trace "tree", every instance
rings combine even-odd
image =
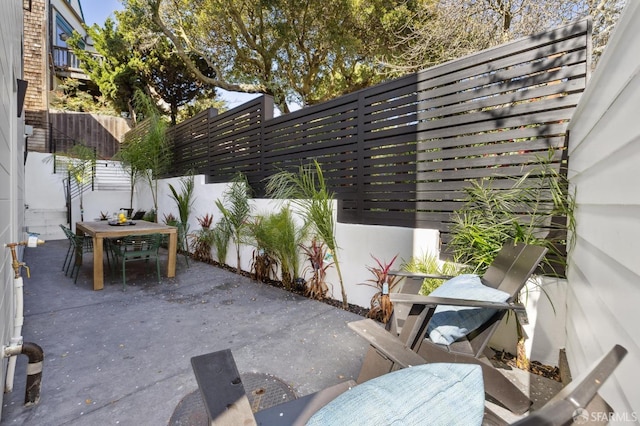
[[[215,92],[210,91],[210,87],[198,80],[181,59],[175,54],[167,38],[157,34],[149,38],[144,38],[138,29],[139,18],[131,13],[117,12],[118,24],[108,18],[103,29],[96,25],[87,28],[87,32],[94,41],[99,57],[82,48],[80,36],[75,34],[69,42],[75,53],[81,60],[82,67],[96,84],[102,93],[112,104],[117,112],[126,112],[136,122],[135,104],[131,102],[137,89],[141,90],[153,97],[161,104],[167,104],[172,124],[176,124],[179,108],[192,101],[206,90],[207,94],[215,98]],[[213,72],[200,61],[201,71],[206,75],[211,76]]]
[[[292,0],[124,0],[125,9],[144,17],[150,17],[143,23],[150,32],[160,31],[171,40],[179,56],[202,82],[227,90],[272,95],[281,111],[289,112],[288,102],[295,102],[305,105],[321,102],[379,82],[385,77],[376,59],[377,55],[388,47],[389,28],[397,26],[407,14],[407,5],[415,2],[384,0],[310,0],[303,2]],[[215,76],[208,76],[201,72],[194,58],[205,61]]]
[[[158,176],[167,170],[171,161],[171,154],[165,135],[167,124],[161,115],[156,106],[142,91],[138,90],[134,93],[136,109],[144,114],[145,120],[131,132],[127,133],[124,143],[114,157],[124,163],[125,167],[129,168],[132,177],[139,176],[148,184],[151,191],[154,205],[154,210],[158,212]]]
[[[408,19],[396,36],[396,44],[392,54],[385,59],[390,68],[400,72],[413,72],[512,40],[540,32],[589,15],[593,18],[593,43],[594,65],[607,42],[610,33],[624,5],[625,0],[482,0],[471,2],[463,2],[456,0],[431,1],[427,0],[411,19]]]
[[[139,70],[141,66],[139,59],[134,53],[130,45],[119,31],[113,20],[109,18],[105,21],[104,28],[100,28],[97,24],[86,28],[87,34],[94,42],[94,47],[100,55],[96,55],[84,49],[84,44],[79,34],[75,33],[67,42],[75,54],[80,60],[82,68],[98,87],[103,96],[111,102],[115,110],[119,112],[128,112],[130,117],[135,120],[134,106],[131,102],[137,89],[145,91],[146,85]]]

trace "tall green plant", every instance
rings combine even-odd
[[[404,271],[426,274],[445,276],[451,276],[459,274],[459,266],[450,262],[440,262],[436,255],[430,253],[426,253],[419,257],[413,257],[408,261],[403,263],[401,267]],[[424,278],[421,288],[420,294],[424,295],[428,295],[442,284],[445,280],[436,278]]]
[[[308,233],[306,223],[298,227],[289,206],[285,206],[279,212],[257,217],[249,226],[251,236],[257,248],[261,249],[273,256],[279,261],[281,267],[282,281],[285,288],[289,289],[293,288],[294,279],[300,276],[300,268],[299,247],[306,239]]]
[[[547,247],[549,251],[545,259],[549,272],[556,275],[561,274],[566,264],[565,252],[568,242],[568,236],[575,230],[575,196],[570,192],[567,178],[559,172],[552,162],[554,154],[551,150],[547,158],[539,158],[535,167],[518,179],[512,179],[512,185],[505,189],[497,188],[495,184],[496,178],[490,178],[483,181],[473,181],[468,189],[464,207],[454,215],[453,237],[449,245],[453,252],[456,261],[469,266],[474,273],[482,274],[491,263],[504,243],[510,240]]]
[[[149,185],[154,203],[154,210],[158,211],[158,176],[167,171],[171,163],[171,152],[166,140],[166,133],[167,123],[151,100],[143,92],[138,90],[134,96],[134,102],[138,110],[143,111],[146,118],[139,126],[139,131],[130,132],[115,157],[122,162],[129,171],[132,178],[132,190],[136,179],[141,178]]]
[[[69,179],[75,183],[79,189],[79,197],[81,221],[84,221],[84,206],[83,201],[84,185],[91,181],[96,162],[96,155],[95,150],[84,145],[80,144],[76,144],[65,153],[68,157],[66,164]],[[57,161],[54,154],[53,161]]]
[[[553,166],[554,151],[550,151],[546,158],[539,158],[535,167],[518,179],[512,179],[512,185],[504,190],[494,186],[495,178],[473,183],[467,190],[467,196],[464,207],[454,216],[453,235],[450,245],[457,261],[465,264],[474,272],[480,274],[486,270],[501,248],[508,240],[543,246],[549,249],[544,261],[548,273],[556,275],[563,273],[566,262],[565,251],[569,243],[568,238],[575,230],[575,196],[570,192],[567,178]],[[516,316],[518,338],[517,351],[517,367],[528,369],[529,363],[524,347],[525,333]]]
[[[338,260],[335,230],[336,225],[333,210],[334,193],[329,190],[326,184],[321,167],[315,160],[313,164],[300,166],[297,174],[287,171],[281,171],[270,177],[266,186],[267,193],[273,198],[280,199],[289,199],[291,203],[299,208],[303,217],[312,227],[312,231],[322,243],[324,243],[332,255],[341,286],[343,308],[348,309],[347,296]]]
[[[194,178],[193,174],[188,174],[190,175],[180,178],[180,192],[171,184],[168,185],[171,192],[171,197],[176,203],[179,215],[179,224],[178,228],[179,232],[178,238],[182,247],[182,250],[188,251],[187,236],[189,232],[189,225],[188,221],[193,206],[194,200],[193,194],[194,192]]]
[[[244,242],[249,219],[251,214],[251,207],[249,202],[250,196],[250,189],[246,177],[239,172],[232,181],[228,190],[224,193],[222,201],[218,199],[215,203],[222,215],[226,226],[229,232],[230,237],[234,242],[236,246],[237,264],[237,273],[241,274],[240,259],[240,245]]]
[[[231,230],[224,216],[215,226],[213,230],[212,241],[214,249],[215,247],[217,261],[222,265],[225,264],[228,251],[228,246],[231,236]]]

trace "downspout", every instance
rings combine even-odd
[[[10,346],[2,346],[2,356],[9,359],[5,385],[5,392],[12,392],[13,386],[17,355],[24,354],[29,358],[27,369],[27,380],[25,394],[25,406],[36,405],[39,401],[41,388],[42,370],[44,357],[44,353],[41,347],[34,343],[24,342],[21,333],[24,320],[23,307],[23,279],[20,274],[22,266],[26,268],[28,278],[30,274],[29,268],[22,262],[18,262],[16,251],[17,246],[23,246],[34,247],[45,242],[41,240],[38,240],[36,236],[30,236],[28,240],[23,242],[6,244],[5,246],[11,250],[12,258],[12,266],[14,270],[14,327],[13,336],[10,340]]]
[[[42,379],[42,372],[44,357],[44,353],[41,347],[35,343],[25,342],[19,345],[12,345],[8,347],[4,347],[4,357],[11,357],[10,360],[15,360],[15,357],[20,354],[27,355],[29,360],[27,367],[27,377],[24,402],[26,406],[34,405],[38,403],[40,398]]]

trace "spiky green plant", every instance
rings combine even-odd
[[[168,185],[171,192],[171,197],[176,203],[178,210],[179,221],[178,228],[178,237],[181,250],[188,251],[187,235],[189,235],[189,225],[188,220],[195,200],[193,196],[195,184],[193,174],[188,175],[180,178],[180,192],[171,184]]]
[[[436,255],[429,253],[425,253],[420,257],[413,257],[408,261],[402,263],[401,268],[406,271],[411,272],[434,275],[447,276],[447,277],[459,274],[459,266],[451,262],[443,262],[439,261]],[[421,287],[420,294],[424,295],[428,295],[442,284],[445,280],[434,278],[425,278]]]
[[[575,228],[575,196],[570,192],[567,178],[552,165],[553,153],[551,150],[547,158],[539,158],[535,167],[518,179],[510,179],[512,184],[506,189],[497,188],[495,184],[496,178],[489,178],[482,181],[473,181],[468,189],[464,207],[454,215],[454,224],[452,228],[452,239],[449,245],[457,262],[467,265],[474,273],[482,274],[491,263],[503,245],[509,240],[548,247],[549,251],[545,259],[548,273],[559,275],[566,265],[565,249],[568,244],[568,235],[572,234]]]
[[[256,247],[263,250],[272,256],[279,262],[281,269],[281,275],[283,286],[288,289],[292,289],[294,281],[299,275],[300,270],[299,266],[300,262],[298,249],[300,244],[306,239],[308,227],[304,224],[298,226],[295,221],[292,213],[288,206],[284,206],[279,212],[260,216],[254,219],[249,226],[251,240]]]
[[[568,179],[553,165],[554,151],[550,150],[546,158],[539,157],[535,167],[518,179],[511,179],[512,185],[505,189],[499,189],[494,183],[497,178],[491,178],[478,182],[473,182],[471,187],[467,189],[467,196],[464,207],[454,216],[453,237],[449,245],[457,262],[465,263],[474,273],[482,274],[489,266],[502,246],[509,240],[547,247],[548,251],[543,262],[547,273],[553,275],[562,275],[566,266],[565,250],[570,250],[568,238],[575,232],[575,198],[569,187]],[[524,368],[529,364],[524,347],[525,334],[516,316],[518,337],[517,354],[517,365]]]
[[[141,111],[146,118],[144,122],[140,123],[133,131],[128,133],[124,142],[114,157],[121,161],[130,174],[132,187],[131,200],[133,196],[133,187],[137,179],[141,178],[149,185],[154,205],[154,210],[158,212],[158,182],[157,177],[167,170],[171,163],[171,152],[166,137],[167,123],[153,101],[140,90],[136,90],[133,100],[137,110]]]
[[[298,207],[305,221],[309,223],[315,236],[326,245],[333,259],[339,279],[341,288],[343,309],[348,309],[347,295],[342,276],[338,259],[335,231],[336,226],[333,209],[334,193],[328,189],[322,170],[318,162],[314,160],[313,164],[300,166],[297,173],[286,171],[280,171],[268,179],[266,187],[267,194],[276,199],[288,199],[294,205]]]
[[[245,240],[246,232],[251,212],[251,206],[249,202],[250,196],[250,188],[246,177],[239,172],[233,179],[228,189],[224,193],[222,201],[218,199],[215,203],[222,215],[226,226],[229,232],[230,237],[234,242],[236,246],[237,266],[237,273],[241,274],[240,253],[240,246]]]
[[[213,247],[215,247],[216,253],[216,259],[221,265],[225,264],[228,251],[228,247],[231,236],[231,229],[228,224],[224,216],[216,225],[214,228],[213,239]]]
[[[191,238],[191,246],[194,258],[201,261],[208,262],[211,260],[211,249],[214,242],[215,234],[215,230],[211,228],[213,221],[213,216],[207,213],[204,216],[196,218],[201,227],[201,229],[188,236]]]

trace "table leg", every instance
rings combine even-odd
[[[82,246],[78,247],[76,243],[75,258],[74,264],[78,266],[78,270],[81,265],[82,265],[83,261],[83,248]],[[84,238],[84,232],[78,229],[76,231],[76,235],[80,237]]]
[[[93,290],[102,290],[104,286],[103,265],[103,244],[104,240],[103,237],[94,236],[93,239],[93,265],[94,269],[93,286]]]
[[[167,277],[172,278],[170,277],[175,277],[176,270],[177,246],[177,231],[169,234],[168,254],[167,273]]]

